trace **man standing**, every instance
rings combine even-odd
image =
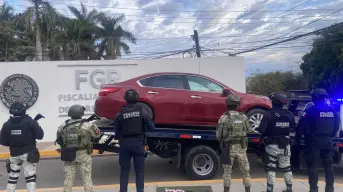
[[[247,134],[251,131],[251,127],[245,114],[235,111],[240,104],[240,100],[238,96],[231,94],[226,98],[227,107],[227,111],[220,117],[217,128],[216,133],[217,140],[221,143],[222,149],[221,156],[223,155],[228,156],[222,159],[229,158],[227,162],[222,162],[223,167],[224,171],[223,177],[224,183],[224,192],[229,192],[231,184],[232,162],[237,159],[240,169],[243,175],[243,183],[245,187],[245,192],[250,192],[250,188],[251,184],[250,181],[251,177],[249,172],[250,168],[246,152],[248,143]]]
[[[94,192],[91,173],[92,171],[92,159],[91,154],[93,149],[92,142],[92,138],[99,138],[101,135],[101,133],[97,126],[89,122],[81,117],[84,115],[85,107],[78,105],[74,105],[69,108],[68,115],[72,119],[66,120],[63,124],[59,126],[57,133],[57,142],[61,147],[61,160],[64,161],[64,172],[65,176],[64,187],[64,192],[72,192],[72,187],[74,182],[76,171],[77,166],[80,166],[80,170],[83,181],[85,192]]]
[[[9,174],[9,178],[7,186],[7,192],[15,192],[16,187],[20,174],[20,169],[22,165],[24,170],[24,174],[27,185],[27,192],[36,192],[36,164],[39,160],[39,152],[36,146],[36,139],[41,140],[44,136],[44,132],[37,122],[30,117],[26,113],[26,107],[23,103],[19,102],[14,102],[10,107],[9,113],[14,116],[4,123],[1,132],[0,137],[0,141],[1,145],[8,146],[10,150],[10,156],[9,161],[6,162],[7,170]]]
[[[300,120],[301,124],[299,126],[297,132],[296,141],[299,145],[301,136],[304,135],[305,141],[305,152],[306,156],[307,166],[310,188],[310,192],[318,192],[318,176],[316,168],[317,168],[317,160],[320,158],[324,167],[326,184],[325,192],[334,192],[334,173],[332,163],[333,144],[332,137],[334,137],[339,129],[339,118],[333,107],[328,105],[325,100],[328,96],[327,92],[323,89],[317,88],[311,94],[314,105],[305,110],[302,115]]]
[[[275,181],[275,171],[279,171],[284,173],[284,177],[287,189],[283,192],[292,192],[292,174],[290,164],[290,158],[291,154],[289,142],[290,137],[289,136],[291,128],[295,126],[295,122],[293,114],[289,111],[282,107],[287,103],[287,97],[283,94],[278,93],[274,93],[269,96],[272,102],[272,108],[264,113],[263,117],[259,126],[258,130],[261,134],[261,137],[264,142],[265,146],[265,156],[264,161],[265,165],[265,169],[267,173],[267,192],[272,192]]]
[[[121,167],[120,180],[120,192],[127,192],[129,172],[130,172],[131,158],[133,158],[136,176],[136,192],[144,192],[144,174],[145,148],[145,141],[146,126],[149,130],[153,130],[155,127],[146,110],[142,109],[139,105],[136,104],[139,97],[139,95],[137,91],[133,89],[130,89],[125,92],[124,98],[128,104],[117,114],[115,121],[115,134],[117,139],[119,139],[120,148],[119,161]]]

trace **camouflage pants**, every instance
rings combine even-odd
[[[230,150],[231,150],[230,155],[231,161],[231,165],[223,165],[224,173],[223,172],[224,187],[230,187],[231,185],[231,181],[232,167],[234,163],[235,158],[236,159],[243,176],[243,183],[245,187],[249,187],[251,186],[250,179],[251,179],[250,174],[250,167],[249,162],[247,156],[246,150],[242,148],[240,144],[238,145],[233,145]]]
[[[267,183],[270,185],[274,185],[275,181],[276,174],[275,171],[279,171],[284,173],[284,177],[285,181],[286,184],[291,185],[292,183],[292,174],[290,166],[290,158],[291,154],[290,149],[290,145],[288,145],[286,149],[279,149],[278,145],[277,145],[271,144],[273,145],[267,145],[265,148],[266,152],[265,163],[267,174]]]
[[[23,155],[14,157],[10,157],[9,159],[11,163],[10,168],[11,168],[11,172],[9,174],[9,178],[7,186],[7,192],[15,192],[16,186],[17,183],[20,175],[20,171],[21,167],[22,166],[24,170],[24,174],[27,185],[27,191],[30,192],[35,192],[36,188],[36,174],[35,176],[36,170],[36,164],[31,163],[27,161],[27,153]]]
[[[65,162],[64,165],[64,172],[65,176],[64,187],[64,192],[72,192],[72,188],[74,183],[77,166],[81,167],[80,168],[81,176],[83,180],[83,184],[84,186],[85,192],[94,192],[91,173],[92,171],[92,159],[91,155],[88,154],[86,150],[81,150],[83,151],[77,151],[76,157],[75,161],[71,162]]]

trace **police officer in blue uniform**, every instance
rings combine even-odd
[[[334,173],[332,163],[333,148],[333,144],[332,137],[336,135],[336,134],[339,129],[339,118],[333,107],[328,105],[326,102],[326,98],[328,97],[328,93],[324,89],[316,88],[311,94],[314,105],[305,110],[302,115],[299,121],[300,122],[297,132],[296,141],[299,145],[301,136],[304,135],[305,143],[305,148],[306,158],[308,173],[310,188],[310,192],[318,192],[318,176],[316,168],[318,159],[321,159],[322,163],[324,167],[326,184],[325,192],[334,192]]]
[[[289,137],[291,130],[296,124],[294,119],[294,115],[289,111],[283,108],[284,105],[287,104],[287,98],[284,94],[278,93],[274,93],[269,96],[272,102],[272,109],[265,112],[262,119],[257,132],[261,133],[261,137],[265,144],[265,157],[264,161],[265,165],[265,169],[267,174],[267,192],[272,192],[275,182],[276,175],[276,171],[284,173],[284,177],[287,189],[282,192],[292,192],[292,174],[290,164],[290,159],[291,153],[290,146]]]
[[[9,174],[9,178],[7,186],[7,192],[15,192],[17,183],[20,175],[20,170],[23,166],[24,174],[25,178],[28,192],[32,192],[36,191],[36,165],[38,162],[40,157],[39,152],[36,146],[36,139],[41,140],[44,136],[44,132],[43,130],[36,120],[32,118],[26,114],[26,106],[21,102],[14,102],[10,107],[9,111],[12,116],[8,121],[3,124],[0,135],[0,143],[1,145],[9,147],[10,153],[10,158],[6,162],[7,170]]]
[[[137,91],[133,89],[130,89],[125,92],[124,98],[127,103],[121,110],[117,115],[115,121],[115,130],[116,138],[119,139],[120,148],[119,161],[121,167],[120,180],[120,192],[127,192],[129,172],[130,172],[131,158],[133,158],[134,165],[136,176],[136,192],[144,192],[144,173],[145,151],[144,138],[145,140],[145,133],[148,131],[152,131],[155,127],[146,110],[145,110],[136,104],[139,97],[139,95]]]

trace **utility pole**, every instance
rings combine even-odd
[[[196,50],[197,57],[201,57],[200,49],[199,40],[198,34],[197,30],[194,30],[193,40],[195,41],[196,47],[195,46]]]

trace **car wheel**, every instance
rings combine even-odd
[[[186,153],[184,164],[185,169],[188,175],[191,179],[198,180],[206,180],[211,179],[216,176],[219,166],[220,161],[218,156],[216,152],[211,148],[207,146],[196,146],[192,148]]]
[[[253,132],[257,132],[256,130],[259,126],[262,119],[263,115],[265,111],[266,110],[260,109],[252,109],[248,111],[247,114],[246,114],[249,120],[250,126],[251,124],[252,130]]]
[[[152,111],[151,107],[144,103],[138,102],[137,105],[138,105],[147,111],[148,114],[151,119],[154,120],[153,109]]]

